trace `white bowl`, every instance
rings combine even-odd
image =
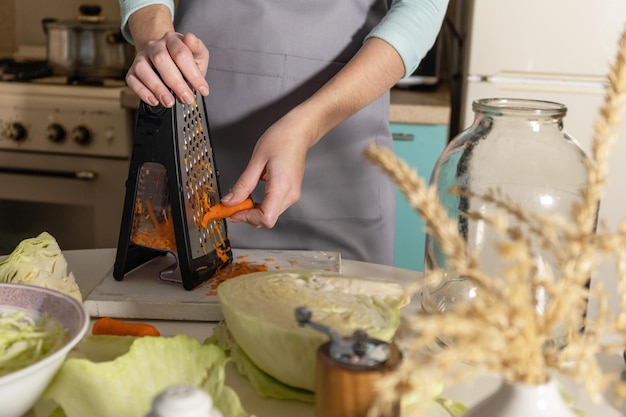
[[[74,298],[57,291],[31,285],[7,284],[1,283],[0,288],[0,312],[22,310],[29,314],[39,315],[46,314],[61,324],[67,331],[67,341],[61,348],[37,362],[19,370],[0,377],[0,417],[19,417],[27,413],[37,401],[62,364],[71,349],[80,341],[87,331],[89,326],[89,315],[81,303]]]

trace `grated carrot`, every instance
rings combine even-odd
[[[171,218],[171,209],[168,209],[168,212],[163,211],[164,222],[160,222],[150,202],[147,202],[146,207],[152,228],[152,230],[147,230],[146,228],[140,227],[136,224],[133,230],[131,241],[137,245],[172,251],[176,251],[176,244],[173,225],[169,219]]]
[[[220,270],[216,274],[211,280],[207,282],[209,288],[205,295],[212,296],[217,295],[217,288],[221,283],[233,278],[246,274],[256,272],[264,272],[269,270],[268,265],[261,265],[251,262],[237,262],[231,264]]]

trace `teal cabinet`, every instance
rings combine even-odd
[[[435,163],[447,144],[448,130],[447,125],[424,125],[397,123],[392,123],[391,128],[394,140],[394,148],[396,155],[405,161],[411,166],[417,170],[418,174],[428,182]],[[425,240],[424,223],[421,217],[408,203],[399,188],[396,192],[396,219],[394,264],[398,267],[420,271],[423,271],[424,252]]]

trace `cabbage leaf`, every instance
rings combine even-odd
[[[287,400],[293,400],[312,403],[314,402],[314,396],[313,392],[289,386],[276,379],[259,368],[246,354],[237,344],[229,332],[225,322],[221,321],[215,328],[211,337],[206,340],[204,344],[215,344],[229,354],[238,372],[247,378],[255,391],[260,397]]]
[[[78,286],[72,273],[67,271],[68,265],[55,238],[47,232],[42,232],[38,237],[25,239],[18,244],[11,254],[0,262],[0,283],[9,283],[33,285],[60,291],[82,302],[82,297]]]
[[[243,408],[237,394],[229,387],[225,385],[225,366],[229,359],[222,349],[214,345],[201,345],[197,340],[185,335],[179,335],[170,338],[160,337],[150,337],[138,338],[133,341],[128,352],[111,361],[95,362],[81,358],[71,358],[66,360],[45,392],[43,398],[58,403],[67,417],[134,417],[146,415],[150,411],[153,398],[170,385],[185,384],[203,389],[212,397],[216,408],[220,410],[224,416],[235,417],[245,417],[249,415]],[[121,349],[129,344],[130,338],[120,338]],[[108,346],[112,347],[114,337],[107,337]]]
[[[87,335],[81,340],[72,353],[71,357],[87,359],[93,362],[100,362],[111,361],[127,353],[134,341],[142,337],[135,336],[99,335]]]

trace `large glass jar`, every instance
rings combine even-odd
[[[572,205],[581,199],[580,191],[587,184],[586,155],[575,139],[564,130],[564,119],[567,110],[564,105],[552,102],[518,99],[478,99],[472,104],[475,117],[473,124],[451,141],[435,164],[430,183],[436,185],[439,198],[448,211],[450,217],[458,223],[458,232],[465,240],[469,251],[477,253],[482,271],[496,277],[502,270],[503,264],[497,252],[502,236],[484,221],[465,218],[462,214],[468,212],[493,213],[494,207],[482,199],[449,193],[450,188],[459,186],[475,195],[482,195],[491,190],[497,190],[512,201],[535,213],[559,214],[571,220]],[[436,240],[426,236],[425,270],[440,269],[446,271],[444,279],[438,286],[425,290],[422,295],[422,306],[428,312],[449,310],[460,301],[469,301],[480,296],[479,288],[472,282],[446,269],[446,260]],[[537,267],[553,271],[553,259],[536,247]],[[538,312],[542,312],[548,300],[539,298]]]

